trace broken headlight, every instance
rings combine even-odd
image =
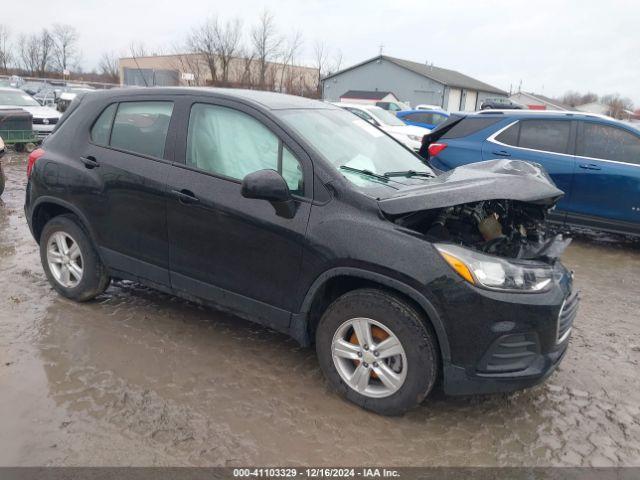
[[[493,290],[520,292],[540,292],[545,290],[552,284],[553,272],[551,266],[529,261],[513,261],[479,252],[451,244],[434,244],[436,248],[447,263],[463,278],[471,284]]]

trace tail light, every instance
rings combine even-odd
[[[429,156],[430,157],[435,157],[445,149],[449,146],[445,143],[431,143],[428,148]]]
[[[29,178],[36,162],[45,152],[42,148],[38,148],[31,153],[28,158],[27,169],[27,178]]]

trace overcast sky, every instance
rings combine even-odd
[[[551,96],[560,95],[568,90],[591,91],[599,94],[616,93],[629,97],[640,107],[640,0],[509,1],[503,0],[464,1],[400,0],[393,1],[305,0],[237,0],[231,1],[193,0],[160,0],[150,1],[128,0],[32,0],[26,10],[23,2],[5,0],[1,8],[0,23],[9,18],[13,35],[34,32],[55,22],[71,24],[79,30],[84,69],[95,68],[102,51],[109,50],[124,53],[131,42],[135,41],[168,51],[181,42],[192,27],[214,13],[223,18],[241,17],[247,31],[263,8],[271,10],[283,35],[288,35],[298,28],[303,34],[306,46],[299,61],[312,64],[312,46],[316,40],[325,41],[331,48],[342,50],[344,67],[377,55],[381,44],[385,54],[457,70],[506,90],[515,89],[522,81],[522,89]]]

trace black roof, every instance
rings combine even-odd
[[[395,96],[392,92],[386,91],[372,91],[354,90],[350,90],[339,97],[341,98],[361,99],[376,100],[380,100],[386,96],[390,94]]]
[[[383,55],[369,59],[340,71],[327,76],[323,80],[331,78],[376,60],[385,60],[406,69],[447,86],[500,94],[501,95],[507,95],[507,92],[491,85],[480,81],[456,71],[439,67]]]
[[[328,103],[303,97],[273,92],[254,90],[200,87],[127,87],[102,90],[87,93],[87,96],[130,96],[134,97],[151,93],[170,95],[183,95],[188,94],[234,99],[259,106],[270,110],[289,109],[307,109],[320,108],[329,109],[338,108]]]

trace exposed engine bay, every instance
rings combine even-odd
[[[475,249],[482,252],[508,258],[545,260],[551,262],[558,258],[571,241],[555,234],[546,223],[546,214],[549,206],[512,200],[486,200],[471,203],[415,212],[395,218],[395,223],[407,228],[418,231],[437,241],[447,241]]]

